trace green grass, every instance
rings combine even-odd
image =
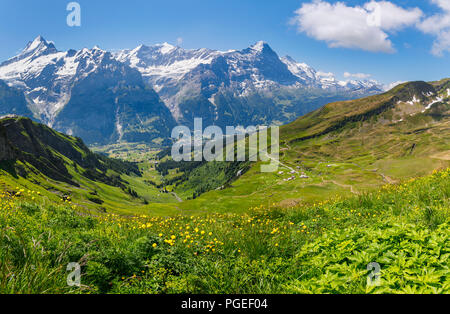
[[[269,293],[450,293],[449,259],[450,255],[450,168],[422,178],[410,180],[397,185],[387,185],[378,191],[345,198],[339,197],[309,205],[300,205],[288,209],[278,206],[250,208],[242,214],[223,214],[177,215],[169,217],[148,216],[82,215],[67,204],[50,203],[34,191],[21,190],[4,192],[0,198],[0,293]],[[65,283],[68,272],[64,271],[69,262],[79,262],[82,266],[82,288],[68,287]],[[381,265],[381,285],[367,286],[367,264],[375,261]]]
[[[170,194],[160,193],[159,189],[143,181],[148,178],[148,174],[145,170],[143,177],[122,175],[122,178],[127,181],[138,194],[140,197],[133,197],[118,187],[111,186],[103,183],[90,180],[76,172],[72,167],[68,166],[69,172],[73,178],[80,186],[78,187],[62,182],[49,179],[36,170],[28,172],[26,178],[20,176],[14,177],[5,170],[0,170],[0,187],[4,190],[10,190],[18,187],[30,190],[39,191],[43,197],[50,202],[59,202],[65,196],[70,196],[72,204],[85,212],[96,214],[107,212],[120,213],[124,215],[145,214],[157,214],[166,215],[179,212],[171,203],[177,203],[175,197]],[[102,200],[103,204],[97,204],[89,200],[93,197]],[[25,165],[26,169],[33,169],[32,165]],[[149,204],[145,204],[144,199],[147,200]],[[158,206],[152,206],[153,202]],[[83,170],[79,166],[79,171]]]
[[[158,153],[160,149],[144,143],[117,143],[119,144],[114,144],[102,146],[94,146],[90,148],[95,152],[100,153],[107,155],[112,158],[116,158],[133,162],[147,162],[155,159],[156,154]]]
[[[83,168],[52,148],[50,153],[63,160],[71,178],[78,186],[51,179],[27,162],[1,163],[0,171],[0,292],[7,293],[364,293],[449,293],[449,195],[450,137],[447,104],[440,104],[440,113],[422,112],[422,105],[399,102],[374,116],[366,114],[399,96],[410,100],[410,86],[404,85],[389,93],[355,101],[331,104],[281,129],[280,173],[260,173],[260,163],[255,163],[240,178],[233,178],[237,170],[234,166],[212,163],[189,170],[189,178],[178,184],[175,179],[186,174],[173,168],[163,177],[156,169],[157,150],[142,144],[123,143],[95,149],[96,151],[137,163],[142,176],[121,173],[123,166],[135,167],[135,164],[108,164],[105,179],[120,175],[126,190],[85,177]],[[84,286],[80,289],[67,287],[65,267],[70,261],[82,264]],[[367,265],[370,261],[379,263],[382,269],[382,285],[377,287],[367,287]],[[77,148],[77,139],[54,133]],[[295,180],[288,181],[291,169],[297,171]],[[192,194],[200,192],[204,194],[190,201]],[[230,184],[224,189],[215,189],[226,182]],[[309,178],[299,179],[300,173],[306,174]],[[434,169],[447,169],[431,175]],[[440,88],[447,82],[434,83]],[[161,192],[164,188],[176,194]],[[102,158],[101,165],[109,161]]]

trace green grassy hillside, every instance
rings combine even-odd
[[[450,293],[450,273],[448,268],[450,253],[450,179],[450,168],[429,176],[395,185],[388,185],[374,193],[326,201],[310,206],[301,206],[291,209],[259,207],[250,209],[244,214],[208,214],[196,216],[151,217],[144,215],[126,217],[113,215],[91,216],[81,215],[66,204],[50,204],[32,191],[18,190],[0,194],[0,293],[264,293]],[[66,282],[67,275],[66,266],[72,262],[77,262],[82,266],[81,287],[69,287]],[[367,285],[367,264],[377,262],[381,268],[381,280],[379,285]]]
[[[80,139],[62,134],[26,118],[14,117],[0,120],[0,187],[5,191],[12,190],[16,188],[37,191],[51,202],[66,200],[83,211],[93,213],[116,212],[132,214],[139,212],[149,212],[145,208],[150,202],[161,203],[177,202],[172,195],[160,193],[158,189],[144,182],[150,175],[150,171],[144,164],[140,165],[133,163],[108,158],[90,151]]]
[[[308,204],[336,196],[347,196],[373,190],[387,183],[394,183],[407,179],[428,174],[437,169],[442,169],[450,166],[450,79],[432,83],[413,82],[400,85],[387,93],[357,100],[331,103],[281,128],[280,132],[281,152],[279,173],[260,173],[260,164],[256,164],[246,173],[225,190],[211,191],[194,200],[187,201],[177,206],[185,210],[200,211],[208,211],[210,207],[216,210],[241,212],[252,206],[271,205],[291,207],[301,203]],[[293,175],[297,178],[291,181],[285,180]],[[300,179],[301,174],[305,174],[308,178]]]

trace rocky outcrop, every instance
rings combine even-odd
[[[8,142],[6,138],[0,134],[0,161],[2,161],[13,160],[15,156],[14,153],[14,151]]]

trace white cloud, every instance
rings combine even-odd
[[[355,78],[361,80],[370,78],[372,76],[371,74],[359,73],[353,73],[345,72],[344,75],[345,78]]]
[[[415,8],[405,9],[398,6],[388,1],[376,1],[372,0],[364,5],[364,8],[368,11],[370,16],[374,19],[378,19],[378,27],[385,31],[392,31],[394,32],[402,29],[406,27],[415,25],[419,21],[423,14],[423,13],[419,8]]]
[[[351,7],[342,2],[331,4],[322,0],[314,0],[313,2],[303,4],[299,9],[295,11],[296,16],[290,21],[297,26],[299,32],[303,32],[315,39],[327,42],[330,47],[339,47],[360,49],[375,52],[383,52],[390,53],[395,52],[391,41],[387,32],[394,32],[417,23],[422,15],[422,11],[418,8],[410,9],[404,9],[387,1],[371,1],[366,3],[363,7],[359,6]]]
[[[422,32],[436,36],[436,39],[434,43],[431,51],[434,55],[438,56],[442,56],[446,51],[450,52],[450,0],[431,0],[431,2],[435,4],[441,8],[443,12],[429,17],[424,20],[418,24],[418,27]]]
[[[432,54],[436,55],[437,56],[443,56],[445,51],[450,52],[450,29],[446,30],[448,31],[441,31],[437,36],[437,38],[433,44],[432,51],[431,49]]]
[[[333,79],[335,78],[334,73],[330,72],[317,71],[317,75],[320,77],[324,78]]]
[[[179,37],[178,39],[177,37],[177,46],[179,46],[180,47],[183,43],[183,38]]]
[[[446,0],[431,0],[431,2],[436,4],[444,10],[448,12],[450,11],[450,1]]]
[[[401,84],[405,83],[405,81],[395,81],[397,82],[393,82],[389,84],[387,84],[383,86],[385,91],[388,91]]]

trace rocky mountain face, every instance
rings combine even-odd
[[[137,142],[142,141],[149,142],[157,138],[167,138],[170,134],[171,129],[175,126],[175,122],[170,112],[153,89],[145,85],[139,72],[116,60],[107,52],[97,49],[90,50],[86,49],[76,54],[79,60],[78,71],[71,88],[71,96],[65,106],[60,110],[54,120],[54,127],[70,135],[74,134],[95,143],[107,143],[121,141]]]
[[[24,95],[21,91],[14,88],[8,86],[4,81],[0,80],[0,117],[6,115],[12,114],[24,116],[29,117],[34,116],[28,107],[26,99]]]
[[[154,90],[146,85],[138,71],[116,60],[110,53],[97,48],[58,52],[53,45],[39,37],[29,43],[21,54],[1,64],[0,75],[8,84],[22,90],[29,100],[28,107],[34,112],[37,119],[63,132],[83,137],[89,143],[108,143],[121,140],[134,141],[151,141],[157,138],[167,138],[175,122],[169,110],[160,100]]]
[[[330,101],[354,98],[381,92],[382,86],[374,81],[339,81],[330,73],[325,74],[316,71],[307,65],[297,62],[290,57],[280,58],[266,42],[259,42],[249,48],[239,51],[233,50],[224,52],[205,49],[187,50],[166,44],[149,47],[142,45],[133,50],[126,50],[114,53],[117,59],[138,70],[149,84],[155,88],[178,122],[191,125],[194,117],[202,117],[207,124],[216,124],[220,126],[281,123],[286,123]]]
[[[141,141],[150,142],[156,139],[169,137],[171,130],[176,123],[192,126],[194,117],[203,117],[205,125],[215,124],[221,126],[233,125],[282,124],[293,120],[331,101],[355,98],[381,92],[383,88],[374,81],[337,81],[332,74],[320,73],[305,64],[299,63],[289,57],[280,58],[267,43],[260,42],[244,50],[218,51],[206,49],[187,50],[167,44],[162,44],[149,47],[142,45],[132,50],[125,50],[112,53],[97,48],[59,52],[53,44],[39,36],[33,41],[17,56],[0,64],[0,79],[23,92],[23,99],[15,101],[8,100],[8,104],[0,107],[0,113],[15,113],[30,116],[30,111],[40,121],[61,131],[80,136],[89,143],[110,143],[120,141]],[[26,98],[28,108],[24,109],[22,100]],[[0,84],[0,94],[5,87]]]

